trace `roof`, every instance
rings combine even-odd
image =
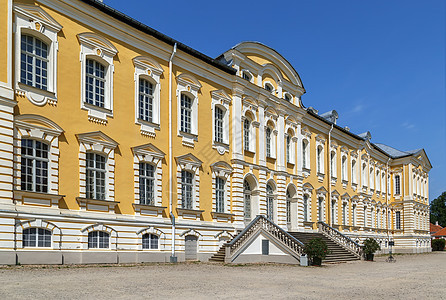
[[[196,50],[174,39],[167,36],[144,24],[109,6],[103,3],[98,0],[79,0],[97,9],[121,22],[125,23],[146,34],[150,35],[159,40],[165,43],[173,46],[177,43],[177,49],[182,51],[203,61],[204,62],[232,75],[236,75],[236,70],[233,68]]]
[[[423,149],[419,149],[407,151],[402,151],[389,146],[384,144],[379,143],[375,143],[374,145],[379,148],[387,154],[393,158],[398,158],[412,155],[417,153],[421,151]]]
[[[441,230],[442,229],[444,229],[439,225],[437,225],[430,223],[430,233],[432,234],[437,232]]]
[[[439,237],[446,237],[446,227],[444,228],[443,228],[437,232],[432,235],[432,236]]]

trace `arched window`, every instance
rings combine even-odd
[[[182,170],[181,175],[181,179],[182,199],[182,208],[185,209],[193,209],[193,174],[190,172],[186,170]]]
[[[308,195],[305,194],[303,197],[303,221],[306,222],[309,220],[308,215]]]
[[[247,180],[244,180],[244,216],[245,222],[249,222],[251,219],[251,193],[252,193],[250,184],[249,183]]]
[[[99,248],[103,249],[105,248],[109,248],[109,233],[102,231],[93,231],[88,233],[88,248],[90,249]]]
[[[272,84],[268,83],[265,84],[265,89],[269,92],[273,92],[274,88],[273,88]]]
[[[287,190],[286,195],[286,217],[287,223],[291,223],[291,195],[289,191],[290,190]]]
[[[48,67],[49,61],[48,56],[49,46],[41,40],[33,36],[23,34],[21,37],[21,54],[20,77],[20,82],[33,87],[44,90],[48,90]]]
[[[223,122],[224,122],[223,118],[224,114],[222,109],[220,107],[216,106],[215,109],[214,121],[215,141],[221,143],[223,143]]]
[[[271,157],[271,135],[272,131],[270,127],[267,127],[266,132],[266,155],[267,157]]]
[[[395,177],[395,193],[396,195],[400,195],[401,191],[400,190],[400,177],[401,176],[397,175]]]
[[[152,164],[144,163],[139,163],[139,188],[140,204],[155,205],[155,168]]]
[[[46,193],[48,192],[48,180],[49,146],[45,143],[36,140],[28,139],[21,139],[21,189],[27,191],[32,191]]]
[[[97,153],[88,152],[86,155],[86,197],[89,199],[104,200],[106,195],[105,191],[106,187],[106,170],[105,166],[106,164],[106,160],[105,156]]]
[[[251,123],[249,119],[247,118],[245,118],[244,123],[244,150],[246,151],[250,151],[250,131]]]
[[[89,104],[104,108],[105,104],[105,94],[106,72],[106,67],[102,64],[92,59],[86,59],[86,69],[85,77],[86,75],[85,86],[85,101]]]
[[[192,121],[192,99],[186,95],[185,94],[181,94],[181,102],[180,115],[181,113],[180,120],[180,131],[187,133],[191,133]]]
[[[287,163],[291,163],[292,162],[291,157],[291,136],[288,134],[286,137],[286,159]]]
[[[303,168],[305,168],[309,169],[308,150],[308,142],[307,140],[303,140],[302,143],[302,154],[303,164]]]
[[[225,181],[224,179],[220,177],[216,177],[216,212],[223,213],[225,212]]]
[[[144,234],[142,237],[142,248],[145,249],[158,249],[159,247],[159,238],[157,235],[153,234]]]
[[[274,200],[273,187],[269,184],[267,184],[266,189],[266,194],[267,199],[266,203],[267,207],[267,218],[272,221],[274,221]]]
[[[146,79],[140,78],[139,81],[139,119],[149,122],[153,123],[154,103],[154,85]]]
[[[52,231],[41,228],[28,228],[24,230],[23,231],[23,247],[51,247],[51,232]]]

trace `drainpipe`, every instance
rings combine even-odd
[[[332,123],[331,128],[328,134],[328,175],[328,201],[328,214],[330,217],[330,219],[332,227],[333,227],[334,221],[333,222],[334,216],[331,215],[331,170],[331,133],[333,129],[333,125]]]
[[[177,258],[175,255],[175,217],[173,213],[173,203],[172,194],[173,186],[172,163],[172,61],[175,55],[177,48],[177,43],[175,43],[172,53],[169,60],[169,109],[169,159],[168,167],[169,173],[169,202],[170,208],[171,226],[172,224],[171,231],[171,253],[170,262],[177,262]]]

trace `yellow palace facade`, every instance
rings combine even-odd
[[[58,0],[22,1],[2,0],[1,4],[0,103],[0,264],[57,263],[121,263],[194,259],[207,260],[226,242],[231,240],[258,215],[262,215],[285,231],[300,232],[316,232],[320,221],[360,244],[367,237],[376,237],[384,251],[388,250],[388,241],[394,241],[394,252],[430,252],[428,198],[428,173],[431,166],[424,150],[400,151],[385,145],[372,143],[370,133],[354,134],[336,124],[337,111],[322,113],[303,105],[301,98],[306,91],[298,74],[288,61],[274,50],[257,42],[244,42],[212,59],[94,0]]]

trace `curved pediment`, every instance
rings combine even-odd
[[[243,42],[232,48],[243,54],[248,58],[260,65],[265,69],[263,70],[272,75],[272,73],[279,73],[282,78],[298,86],[303,87],[303,85],[299,75],[293,67],[283,56],[273,49],[265,45],[258,42]]]

